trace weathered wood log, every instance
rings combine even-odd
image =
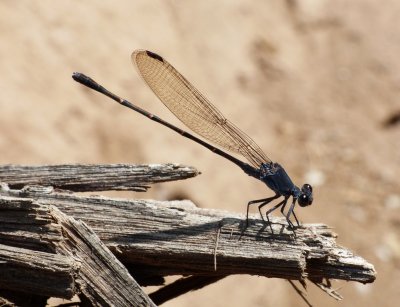
[[[55,253],[53,244],[62,239],[61,227],[53,222],[52,218],[48,213],[48,208],[30,198],[10,197],[0,195],[0,244],[8,245],[43,252]]]
[[[93,306],[130,306],[156,306],[129,274],[125,268],[100,240],[94,232],[82,222],[77,221],[67,216],[54,206],[37,202],[30,198],[19,198],[0,195],[0,215],[3,219],[0,226],[0,289],[18,290],[27,293],[58,297],[69,298],[78,293]],[[47,187],[39,191],[50,191]],[[21,245],[27,248],[16,247]]]
[[[184,278],[152,294],[153,298],[160,303],[175,296],[210,283],[232,274],[249,274],[303,281],[307,279],[330,290],[330,285],[320,283],[324,279],[340,279],[365,283],[373,282],[376,274],[373,265],[335,243],[336,236],[326,225],[318,224],[303,225],[296,229],[296,237],[287,227],[286,221],[281,218],[271,218],[273,232],[257,215],[250,218],[250,227],[245,227],[244,216],[224,211],[200,209],[188,201],[166,202],[116,199],[92,196],[79,196],[67,193],[60,193],[59,189],[79,191],[122,190],[139,190],[149,183],[170,180],[169,175],[157,177],[161,173],[157,170],[150,177],[156,175],[156,180],[145,175],[133,176],[127,175],[119,176],[118,172],[126,172],[132,166],[121,165],[109,179],[112,167],[102,167],[75,165],[74,172],[82,177],[77,179],[55,173],[63,170],[63,166],[48,166],[52,175],[47,179],[35,180],[35,169],[28,176],[26,172],[12,172],[5,176],[0,172],[0,181],[10,181],[13,188],[20,188],[27,183],[43,184],[57,187],[26,187],[20,190],[9,189],[6,184],[0,185],[0,243],[38,250],[62,253],[56,246],[62,245],[65,239],[58,239],[60,229],[70,229],[69,241],[76,245],[74,235],[81,232],[72,229],[80,223],[69,217],[62,214],[59,210],[86,223],[98,234],[100,238],[118,258],[132,270],[144,284],[159,284],[163,276],[174,274],[193,276]],[[40,209],[56,206],[51,212],[60,212],[65,221],[72,219],[74,226],[56,228],[48,227],[48,211]],[[176,179],[193,176],[198,172],[177,167]],[[24,216],[23,210],[35,217],[34,222]],[[89,295],[87,299],[94,302],[103,298]],[[27,177],[22,180],[17,178],[22,174]],[[50,220],[54,223],[55,217],[50,214]],[[89,282],[90,278],[76,279]],[[83,254],[89,255],[87,246]],[[91,175],[84,174],[89,168]],[[45,173],[40,173],[40,177],[44,178]],[[89,176],[97,178],[92,181]]]
[[[81,164],[50,165],[34,166],[6,165],[0,165],[0,182],[4,182],[8,184],[10,188],[19,189],[25,186],[30,185],[52,186],[57,189],[68,190],[77,192],[118,190],[145,191],[148,189],[148,185],[160,182],[172,181],[185,179],[193,177],[200,173],[192,167],[169,163],[169,164],[134,165],[122,164],[93,165]]]
[[[80,262],[72,257],[42,252],[0,244],[0,289],[17,290],[26,293],[34,294],[39,293],[43,296],[53,296],[70,299],[76,292],[75,277],[79,270]]]
[[[52,205],[50,213],[57,223],[61,225],[63,230],[64,240],[56,243],[56,252],[73,258],[79,258],[81,265],[76,281],[86,300],[88,300],[92,306],[130,306],[147,307],[156,306],[130,275],[126,269],[102,242],[94,232],[84,223],[66,215]]]
[[[336,235],[326,226],[321,224],[304,225],[296,230],[296,238],[287,227],[286,220],[279,218],[272,218],[273,235],[263,221],[251,217],[249,227],[245,228],[244,215],[218,210],[199,209],[188,201],[161,202],[145,200],[128,200],[50,192],[44,193],[31,188],[20,191],[7,191],[9,195],[31,198],[42,204],[54,205],[67,214],[88,224],[111,250],[125,263],[130,263],[147,265],[160,275],[203,275],[212,276],[216,275],[247,274],[301,280],[306,278],[318,282],[324,278],[349,280],[365,283],[372,282],[375,278],[375,271],[372,265],[343,247],[338,246],[335,242]]]

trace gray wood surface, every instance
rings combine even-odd
[[[79,286],[79,290],[85,298],[93,306],[132,306],[143,307],[155,305],[131,276],[127,270],[101,241],[95,233],[82,221],[77,221],[71,217],[67,216],[54,206],[50,206],[50,213],[57,223],[62,227],[64,239],[56,244],[56,249],[57,253],[68,256],[72,259],[79,259],[81,265],[78,273],[76,277],[76,282]]]
[[[53,165],[28,166],[14,165],[0,165],[0,182],[6,182],[12,188],[21,188],[28,185],[52,186],[57,189],[69,190],[77,192],[92,191],[124,190],[139,191],[146,191],[148,185],[160,182],[179,180],[190,178],[200,174],[195,168],[176,164],[169,163],[167,164],[133,165],[125,164],[106,164],[102,165],[96,164],[75,164]]]
[[[189,201],[175,201],[165,202],[150,200],[135,200],[117,199],[100,196],[79,196],[74,194],[60,193],[29,188],[21,191],[7,191],[9,195],[30,198],[41,204],[54,205],[67,215],[83,221],[90,226],[103,242],[125,263],[146,265],[161,275],[181,274],[204,275],[216,275],[247,274],[300,280],[304,279],[319,280],[323,278],[349,280],[365,283],[375,280],[375,271],[372,265],[349,250],[336,244],[336,235],[324,224],[308,224],[296,229],[296,237],[287,227],[286,221],[282,218],[271,217],[273,234],[264,222],[257,215],[251,216],[249,228],[245,228],[245,215],[218,210],[200,209]]]
[[[50,204],[45,204],[32,198],[23,198],[0,195],[0,215],[2,219],[0,226],[0,289],[5,289],[44,296],[70,298],[77,294],[92,306],[155,306],[154,304],[130,275],[127,270],[86,224],[62,213],[57,207]],[[48,188],[39,188],[34,191],[49,192]]]
[[[324,280],[337,279],[367,283],[375,281],[376,273],[372,264],[336,243],[336,235],[328,226],[321,224],[305,224],[295,230],[296,235],[289,229],[285,218],[271,217],[273,233],[258,214],[251,215],[249,227],[245,227],[245,215],[226,211],[199,208],[189,201],[178,201],[132,200],[99,196],[84,196],[65,191],[144,190],[151,183],[188,178],[199,174],[195,169],[172,164],[143,166],[121,165],[63,165],[28,167],[10,166],[0,167],[0,243],[11,249],[45,253],[52,256],[69,257],[70,263],[79,263],[79,271],[74,273],[74,284],[55,296],[65,297],[74,292],[81,292],[81,296],[92,305],[104,305],[113,301],[122,307],[127,301],[134,302],[136,306],[155,306],[125,268],[143,284],[160,284],[166,275],[189,275],[193,278],[184,278],[150,295],[157,304],[191,290],[199,288],[232,274],[247,274],[303,281],[310,280],[333,297],[341,298]],[[3,281],[0,273],[0,289]]]
[[[61,255],[37,251],[0,244],[0,289],[4,289],[13,290],[18,289],[23,292],[28,293],[40,293],[44,296],[53,296],[70,299],[76,293],[75,282],[75,275],[79,270],[80,262],[73,258]]]

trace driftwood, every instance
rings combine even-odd
[[[1,268],[0,283],[0,289],[18,290],[27,293],[39,293],[43,296],[69,298],[76,294],[80,294],[81,299],[94,306],[130,306],[155,306],[130,275],[126,269],[104,245],[93,231],[82,222],[66,215],[54,206],[41,204],[32,199],[0,196],[0,216],[11,216],[13,212],[17,212],[18,219],[2,220],[0,242],[6,242],[11,245],[0,244],[0,264]],[[43,235],[50,232],[49,236]]]
[[[70,242],[70,250],[80,246],[70,232],[70,224],[83,226],[90,235],[86,237],[84,258],[89,257],[88,246],[105,244],[129,270],[132,275],[142,285],[159,283],[165,275],[191,275],[161,289],[150,296],[157,304],[190,290],[197,289],[231,274],[248,274],[302,281],[309,280],[322,286],[322,280],[339,279],[364,283],[373,282],[376,274],[373,266],[345,248],[338,246],[335,241],[336,236],[326,225],[318,224],[303,225],[296,229],[296,237],[287,227],[286,221],[281,218],[271,218],[273,233],[257,214],[251,217],[249,227],[245,228],[244,215],[218,210],[199,209],[189,201],[175,201],[165,202],[146,200],[134,200],[118,199],[95,196],[83,196],[57,191],[49,187],[27,187],[20,190],[9,189],[4,184],[0,194],[0,243],[11,246],[45,252],[54,252],[59,255],[72,257],[73,253],[67,253],[56,247],[63,242]],[[109,291],[113,292],[120,287],[116,280],[116,288],[107,283],[93,291],[97,294],[102,293],[109,285]],[[140,292],[140,287],[136,286],[136,296],[143,302],[152,302]],[[135,284],[127,272],[122,287],[130,283]],[[109,258],[118,269],[124,270],[120,263],[115,259]],[[101,301],[101,295],[93,296],[84,293],[89,299]],[[93,282],[93,276],[88,276],[84,283]],[[49,224],[50,220],[58,226],[53,229]],[[79,286],[83,277],[74,279]],[[89,261],[86,266],[90,267],[95,264]],[[121,186],[128,186],[125,182],[120,181]],[[130,185],[142,185],[130,181]],[[108,268],[106,259],[103,268]],[[97,182],[103,188],[105,183]],[[62,228],[63,238],[59,239]],[[115,273],[110,269],[110,277]],[[4,178],[0,176],[0,181],[4,182]],[[47,218],[50,211],[51,218]]]
[[[97,306],[156,306],[142,290],[126,269],[104,245],[94,232],[81,221],[78,221],[64,214],[55,207],[51,206],[51,215],[62,228],[63,232],[64,240],[58,242],[56,246],[56,252],[73,258],[77,258],[81,261],[81,266],[76,278],[79,288],[86,300],[90,301],[90,305]]]
[[[44,296],[52,296],[66,298],[71,298],[76,292],[74,282],[74,278],[77,274],[80,263],[76,259],[61,255],[36,251],[24,248],[19,248],[6,245],[0,244],[0,265],[1,271],[0,284],[0,288],[12,290],[19,289],[23,292],[30,293],[40,293]]]
[[[134,165],[120,164],[94,165],[77,164],[32,166],[10,165],[6,165],[0,166],[0,182],[6,182],[10,188],[19,189],[25,186],[31,185],[51,186],[57,189],[67,190],[76,192],[95,191],[125,190],[136,191],[146,191],[149,184],[186,179],[198,175],[198,171],[192,167],[169,163],[169,164]]]

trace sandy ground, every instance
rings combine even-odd
[[[338,241],[375,265],[378,274],[376,282],[370,285],[336,282],[345,298],[341,306],[392,306],[400,300],[400,233],[400,192],[398,175],[400,171],[400,125],[384,129],[381,122],[400,109],[400,45],[399,32],[400,2],[396,1],[336,1],[219,1],[217,5],[212,1],[4,1],[0,1],[0,88],[0,164],[89,163],[148,163],[175,162],[196,166],[204,174],[191,180],[154,186],[147,194],[130,194],[129,197],[167,199],[183,195],[203,207],[226,209],[244,213],[246,201],[273,195],[263,184],[246,176],[234,165],[139,115],[135,114],[80,86],[70,78],[73,71],[84,72],[122,96],[175,123],[179,124],[140,79],[130,63],[130,53],[136,49],[148,49],[163,55],[203,92],[224,114],[254,139],[272,160],[281,162],[298,185],[306,181],[314,185],[315,199],[313,206],[296,211],[302,222],[320,222],[330,224],[339,235]],[[297,306],[303,304],[286,281],[246,276],[235,276],[165,304],[164,306]],[[310,284],[308,298],[317,306],[338,306],[335,302]]]

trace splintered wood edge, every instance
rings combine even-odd
[[[69,298],[76,294],[82,295],[94,305],[113,305],[156,306],[130,275],[126,269],[86,224],[62,213],[56,206],[45,204],[31,198],[24,198],[9,196],[5,196],[0,193],[0,264],[1,269],[0,280],[0,288],[28,293],[35,295]]]
[[[95,305],[113,305],[156,306],[131,276],[127,270],[121,263],[102,242],[94,232],[83,221],[77,221],[71,217],[67,216],[54,206],[50,206],[50,213],[58,224],[62,226],[64,236],[65,240],[57,242],[55,250],[59,253],[81,261],[81,267],[78,274],[77,281],[84,296]]]

